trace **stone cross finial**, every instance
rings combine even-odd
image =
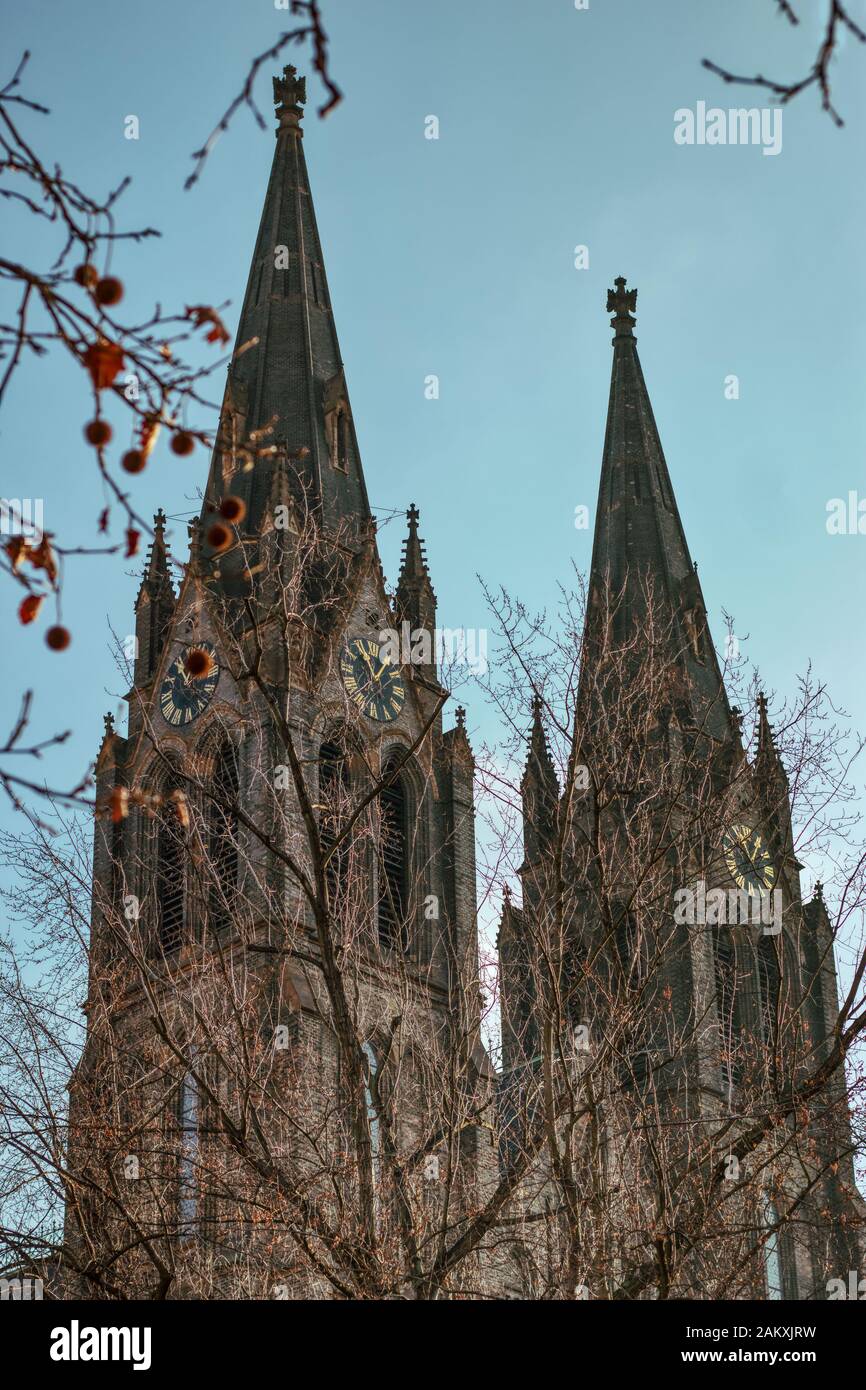
[[[306,103],[306,78],[297,76],[297,69],[292,65],[286,65],[283,71],[283,76],[273,76],[273,98],[281,127],[292,126],[296,128],[302,115],[301,107]]]
[[[465,730],[466,709],[462,706],[458,706],[455,711],[456,727],[458,729]]]
[[[104,737],[108,737],[113,735],[115,731],[114,720],[113,714],[109,712],[103,716],[104,722]]]
[[[412,503],[406,513],[409,524],[411,528],[416,528],[421,515],[414,503]]]
[[[609,289],[607,295],[607,312],[613,312],[614,316],[611,320],[611,326],[615,328],[618,335],[631,336],[636,320],[633,315],[636,309],[637,293],[636,287],[627,291],[625,277],[620,276],[615,279],[614,289]]]

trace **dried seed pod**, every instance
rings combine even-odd
[[[68,629],[60,625],[55,625],[48,629],[45,635],[45,640],[48,647],[54,651],[62,651],[68,648],[71,642],[71,635]]]
[[[219,504],[219,510],[222,516],[232,525],[238,525],[245,519],[247,508],[243,499],[234,495],[226,495]]]
[[[221,522],[215,522],[208,530],[206,534],[206,541],[215,553],[221,553],[230,547],[233,538],[231,530],[227,525]]]
[[[87,442],[97,448],[108,444],[112,437],[112,429],[107,420],[97,418],[92,420],[85,426],[84,433]]]
[[[97,281],[94,291],[94,296],[98,303],[106,307],[110,307],[119,303],[123,296],[124,290],[122,282],[115,277],[105,277]]]

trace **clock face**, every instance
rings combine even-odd
[[[352,638],[347,641],[340,663],[341,675],[349,697],[361,712],[377,722],[390,722],[397,718],[405,702],[405,685],[399,669],[382,657],[380,644],[374,640],[365,638]]]
[[[207,708],[217,687],[220,671],[214,646],[207,642],[200,642],[183,649],[169,667],[160,689],[159,699],[161,712],[168,723],[175,727],[182,727],[192,722]],[[201,676],[191,675],[188,669],[190,653],[206,655],[209,663]]]
[[[723,850],[727,866],[737,886],[751,894],[771,889],[775,879],[775,869],[761,835],[749,826],[743,823],[730,826],[723,838]]]

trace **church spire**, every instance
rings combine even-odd
[[[635,335],[637,294],[620,275],[607,295],[607,308],[614,331],[612,373],[591,566],[587,628],[587,655],[591,659],[593,640],[600,640],[603,608],[613,613],[613,636],[624,636],[635,622],[646,621],[651,594],[654,614],[670,632],[678,665],[685,670],[693,694],[700,692],[702,705],[710,705],[709,728],[720,737],[729,736],[730,726],[720,672],[707,627],[705,607],[695,564],[691,559],[638,355]]]
[[[413,634],[423,630],[429,634],[432,661],[419,669],[429,679],[435,679],[436,671],[436,599],[429,573],[423,542],[419,536],[418,523],[421,515],[413,502],[406,513],[409,528],[407,537],[403,544],[402,563],[395,598],[401,619],[408,622]]]
[[[348,544],[368,524],[370,512],[327,283],[303,147],[302,109],[306,100],[305,79],[290,65],[273,81],[277,123],[276,148],[242,309],[207,493],[212,504],[229,491],[246,501],[249,530],[260,527],[268,504],[274,460],[280,453],[286,456],[301,509],[312,508],[328,530],[341,533]]]
[[[165,515],[161,508],[154,516],[153,539],[148,551],[144,572],[135,605],[136,628],[135,685],[147,681],[153,673],[174,611],[175,597],[171,576],[165,539]]]
[[[774,855],[787,858],[793,854],[793,837],[788,780],[782,759],[778,751],[772,726],[769,721],[768,702],[763,692],[759,692],[757,699],[758,722],[757,743],[753,765],[754,780],[758,799],[763,809],[765,826]]]
[[[527,761],[521,784],[524,827],[524,851],[527,864],[532,864],[553,833],[560,793],[558,779],[549,748],[543,720],[543,701],[540,695],[534,694],[532,706],[532,720]]]

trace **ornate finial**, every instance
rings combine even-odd
[[[458,706],[455,711],[456,728],[465,731],[465,725],[466,711],[463,706]]]
[[[155,534],[161,537],[164,531],[166,520],[166,515],[161,507],[154,516],[154,528]]]
[[[767,700],[762,690],[758,693],[757,700],[757,705],[759,713],[763,715],[766,714],[767,708]]]
[[[543,699],[539,691],[534,691],[532,701],[532,712],[534,721],[541,718],[544,705]]]
[[[278,120],[278,133],[283,130],[291,130],[300,134],[300,121],[303,114],[302,107],[306,102],[306,81],[304,77],[298,77],[294,65],[284,66],[282,77],[273,76],[273,98]]]
[[[104,739],[114,735],[115,731],[114,719],[113,714],[110,712],[104,715]]]
[[[813,900],[823,902],[823,883],[818,879],[815,883],[813,891]]]
[[[189,549],[189,566],[196,569],[200,561],[203,527],[199,518],[194,518],[188,525]]]
[[[743,712],[738,706],[733,706],[730,711],[732,723],[737,734],[742,734]]]
[[[609,289],[607,296],[607,311],[615,313],[610,325],[616,330],[616,336],[632,336],[632,331],[636,321],[633,315],[636,309],[637,289],[626,290],[626,278],[620,276],[615,279],[613,290]]]
[[[418,522],[420,518],[420,513],[414,503],[412,503],[406,513],[409,524],[411,529],[417,529]]]
[[[510,906],[512,896],[512,892],[509,884],[505,882],[503,889],[503,897],[505,905]]]

